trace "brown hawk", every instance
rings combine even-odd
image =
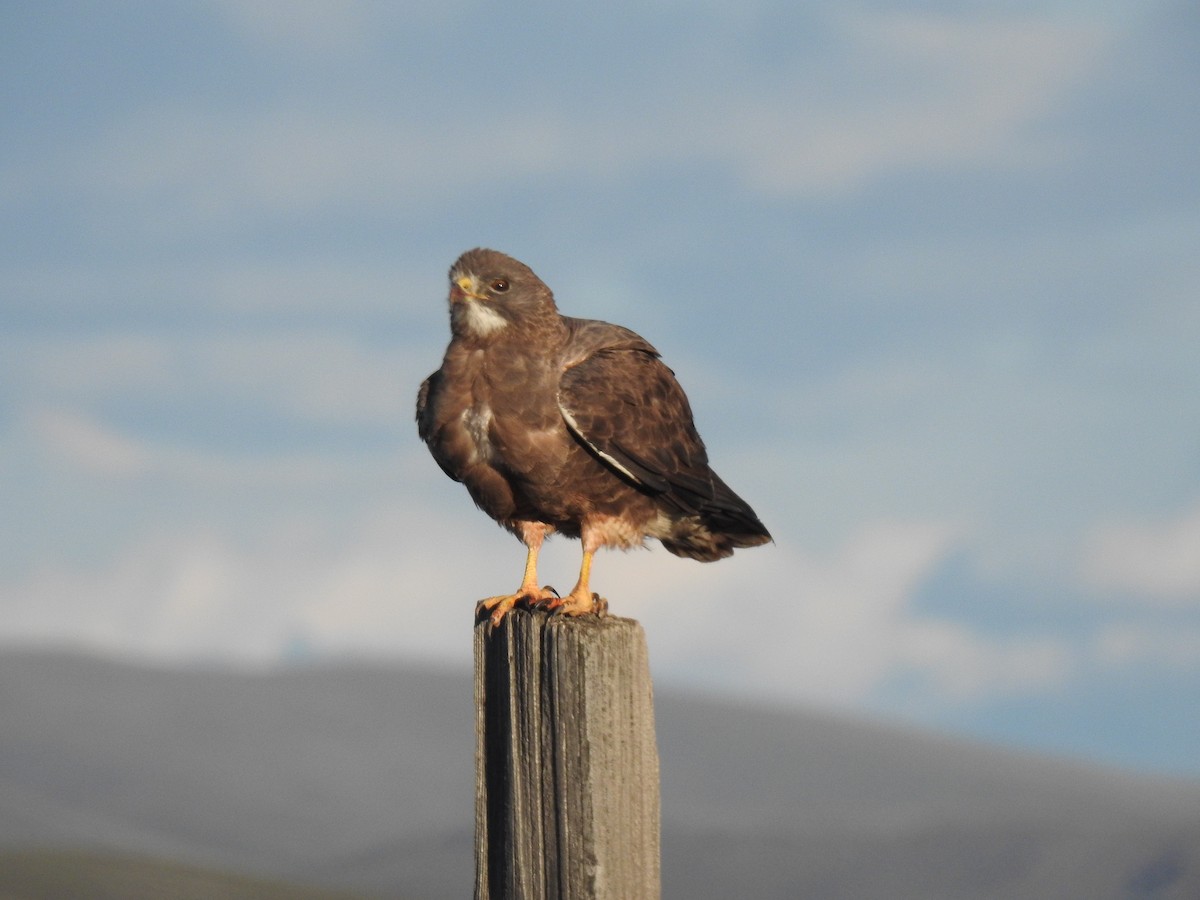
[[[446,475],[464,484],[476,504],[528,547],[524,576],[516,592],[487,598],[478,607],[496,625],[516,603],[538,604],[572,616],[600,609],[588,583],[593,556],[600,547],[631,548],[653,536],[672,554],[709,562],[731,555],[735,549],[763,544],[772,539],[752,509],[712,471],[684,392],[653,346],[634,332],[611,323],[560,316],[550,289],[525,264],[491,249],[474,249],[463,254],[451,268],[449,302],[452,337],[441,365],[420,387],[416,412],[419,434]],[[577,584],[566,597],[538,584],[537,560],[544,538],[554,532],[582,539],[583,559]]]

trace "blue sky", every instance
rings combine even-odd
[[[1147,770],[1200,775],[1200,185],[1200,14],[1187,2],[809,3],[755,2],[565,4],[213,2],[7,4],[0,15],[0,643],[73,644],[133,657],[267,664],[295,657],[365,655],[467,665],[473,600],[516,586],[524,554],[430,461],[411,424],[416,384],[438,365],[447,336],[445,270],[463,249],[486,244],[526,260],[553,288],[565,313],[622,322],[655,342],[687,388],[717,471],[758,510],[777,542],[708,567],[656,552],[603,555],[592,585],[646,628],[657,681],[750,699],[866,713]],[[543,578],[569,587],[579,547],[559,539],[544,553]]]

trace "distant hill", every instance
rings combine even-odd
[[[473,716],[470,674],[395,666],[343,664],[260,673],[142,667],[64,653],[0,652],[0,849],[38,848],[136,856],[285,881],[416,900],[470,897],[472,881]],[[823,714],[794,714],[661,693],[656,699],[663,784],[663,875],[666,900],[740,897],[895,898],[1200,898],[1200,783],[1152,779]]]
[[[351,894],[232,875],[163,861],[113,855],[101,855],[69,851],[19,851],[0,853],[0,898],[7,900],[162,900],[309,900],[356,900]]]

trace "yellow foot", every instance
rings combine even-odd
[[[493,627],[497,627],[509,611],[519,603],[528,606],[559,600],[559,594],[549,585],[541,588],[534,587],[529,589],[523,587],[513,594],[493,596],[479,601],[476,607],[476,621],[482,621],[485,617],[489,618]]]
[[[572,592],[565,597],[556,597],[542,604],[544,608],[560,615],[579,616],[595,613],[598,617],[607,615],[608,603],[596,593],[589,594]]]

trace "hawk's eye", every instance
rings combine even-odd
[[[497,293],[501,293],[505,292],[509,289],[510,285],[508,281],[504,279],[495,279],[489,284],[492,290]]]

